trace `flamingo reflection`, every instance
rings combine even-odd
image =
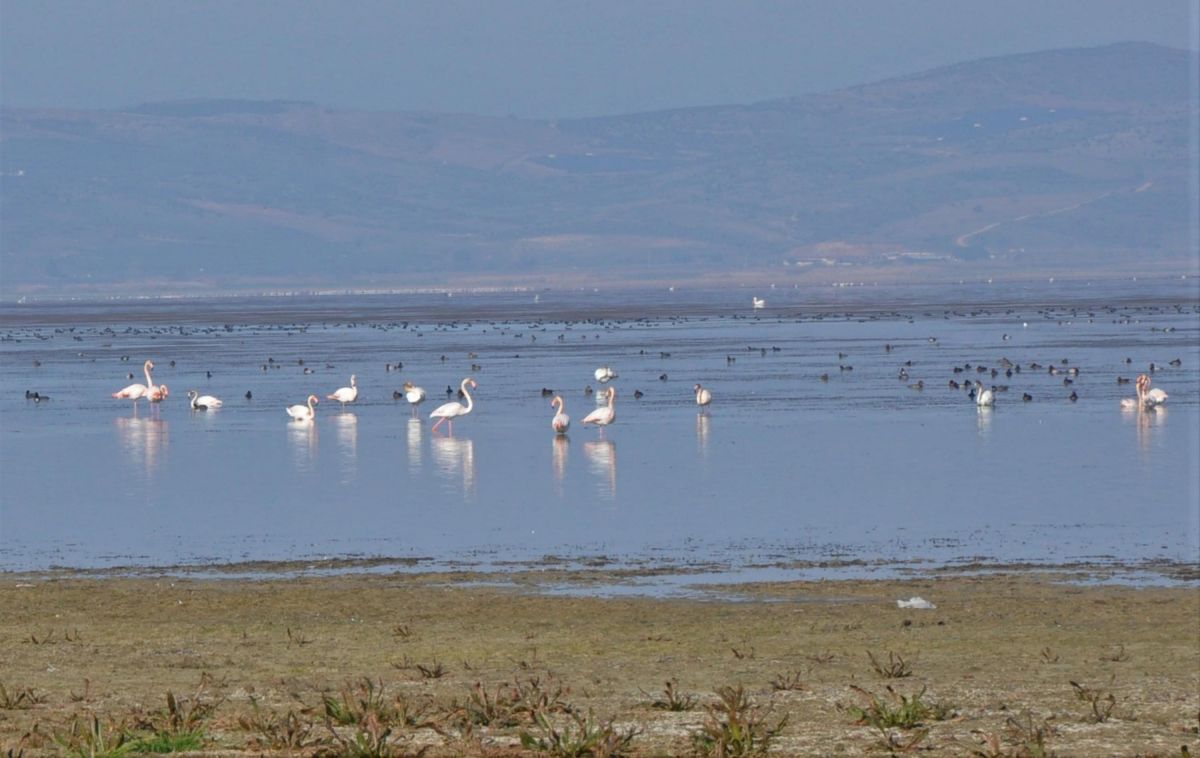
[[[610,498],[615,498],[617,482],[617,468],[615,443],[610,440],[595,440],[585,442],[583,448],[592,472],[602,478],[603,483],[608,487],[601,486],[601,493],[606,495]]]
[[[415,416],[408,420],[406,430],[406,442],[409,467],[412,472],[418,472],[421,468],[423,453],[422,443],[423,427],[421,420]]]
[[[556,435],[552,440],[552,462],[554,477],[559,495],[563,494],[562,486],[564,481],[568,459],[569,449],[569,438],[565,435]]]
[[[980,436],[986,438],[990,433],[992,420],[994,409],[992,405],[981,405],[977,407],[977,429]]]
[[[446,478],[451,479],[461,476],[464,495],[474,495],[476,487],[476,479],[473,440],[465,438],[459,438],[437,435],[431,435],[432,456],[435,466]]]
[[[120,438],[122,448],[133,464],[143,466],[147,475],[152,475],[160,463],[160,459],[165,453],[169,442],[167,421],[157,417],[146,418],[134,416],[114,419]]]
[[[339,447],[341,459],[344,463],[343,472],[343,483],[354,478],[356,474],[357,436],[357,415],[351,412],[344,412],[332,417],[333,422]]]
[[[309,470],[315,465],[318,443],[317,426],[315,420],[297,420],[287,426],[288,438],[296,467],[300,470]]]
[[[703,457],[707,455],[709,432],[709,425],[710,417],[708,413],[704,411],[697,413],[696,424],[697,449],[700,456]]]

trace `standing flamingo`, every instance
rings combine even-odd
[[[327,399],[339,401],[344,409],[345,403],[352,403],[356,400],[358,393],[356,382],[356,376],[352,374],[350,380],[350,386],[340,388],[327,396]]]
[[[415,385],[409,380],[402,387],[405,399],[409,402],[415,415],[418,405],[425,400],[426,394],[424,389]]]
[[[609,387],[607,391],[608,401],[606,406],[598,408],[590,413],[581,421],[583,425],[594,424],[601,428],[601,434],[603,434],[603,427],[612,424],[615,420],[615,400],[616,392],[615,387]]]
[[[320,402],[315,395],[308,396],[306,405],[294,405],[284,408],[291,418],[298,421],[312,421],[315,417],[315,411],[314,406]]]
[[[552,420],[552,428],[557,434],[562,435],[567,432],[570,424],[570,418],[564,411],[564,399],[560,396],[556,395],[551,402],[552,407],[557,407],[557,411]]]
[[[461,382],[459,393],[468,400],[465,406],[457,401],[447,403],[437,408],[430,414],[430,418],[440,419],[433,425],[432,430],[436,430],[444,421],[449,421],[449,431],[452,435],[452,428],[453,419],[470,413],[473,408],[473,400],[468,391],[468,385],[473,389],[477,387],[477,383],[472,378],[468,377]]]
[[[149,395],[154,388],[150,371],[155,367],[151,360],[147,360],[144,364],[144,372],[146,379],[146,385],[138,383],[132,384],[115,393],[111,393],[113,398],[122,399],[129,399],[133,401],[135,409],[138,400]]]
[[[710,391],[702,387],[698,382],[694,387],[695,397],[697,405],[703,407],[708,406],[712,400],[712,396]]]
[[[1156,407],[1163,404],[1167,400],[1168,396],[1166,392],[1158,388],[1150,388],[1151,379],[1148,375],[1142,374],[1138,380],[1139,394],[1142,405],[1147,408]]]

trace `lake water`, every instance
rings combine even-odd
[[[700,570],[706,580],[778,576],[843,576],[976,563],[1197,563],[1200,550],[1200,310],[1195,279],[1143,282],[706,291],[541,291],[515,292],[0,304],[0,571],[359,558],[419,559],[418,568],[599,565]],[[607,364],[618,372],[617,422],[602,434],[578,421],[595,407],[593,370]],[[156,409],[110,398],[148,358],[172,395]],[[428,414],[467,375],[476,378],[475,411],[446,431],[431,432]],[[1122,412],[1118,399],[1134,395],[1131,380],[1153,363],[1153,382],[1171,396],[1157,412]],[[1009,387],[984,411],[947,382],[969,378]],[[567,437],[555,437],[546,387],[562,395],[574,422]],[[408,378],[430,393],[417,416],[391,394]],[[323,398],[312,424],[290,422],[283,406],[302,402],[310,392]],[[360,399],[343,410],[324,398],[354,373]],[[189,387],[225,400],[220,411],[192,412],[184,394]],[[715,398],[707,412],[698,412],[691,388],[699,381]],[[765,309],[750,309],[751,293],[767,298]],[[26,389],[51,397],[45,403],[25,399]],[[1007,378],[1004,358],[1022,369]]]

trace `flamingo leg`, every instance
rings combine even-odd
[[[446,417],[440,417],[438,421],[432,426],[432,431],[436,431],[441,424],[446,421]]]

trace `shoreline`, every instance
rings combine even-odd
[[[1038,743],[1062,755],[1179,755],[1182,746],[1199,749],[1200,651],[1196,636],[1200,596],[1195,587],[1141,587],[1075,582],[1073,572],[1046,573],[1008,569],[989,574],[740,584],[705,598],[600,597],[545,593],[546,586],[573,579],[551,570],[519,572],[503,587],[475,573],[366,573],[267,579],[0,575],[0,677],[9,707],[0,707],[0,746],[34,755],[59,753],[95,740],[72,725],[97,723],[110,742],[190,732],[192,754],[315,755],[345,749],[344,741],[389,730],[380,751],[400,755],[539,755],[521,742],[551,739],[537,712],[562,735],[579,734],[584,722],[612,737],[636,731],[627,747],[634,756],[692,753],[696,734],[721,725],[717,691],[741,686],[749,708],[768,727],[788,718],[770,742],[774,754],[877,754],[888,740],[958,756],[996,744],[1013,755]],[[909,726],[871,726],[871,696],[890,709],[901,694],[926,708]],[[330,705],[370,702],[379,707],[343,722],[329,719]],[[178,712],[195,716],[185,731],[163,706],[170,691]],[[931,610],[898,609],[896,601],[918,596],[938,606]],[[663,706],[667,681],[689,708],[675,711]],[[482,687],[491,709],[477,701]]]

